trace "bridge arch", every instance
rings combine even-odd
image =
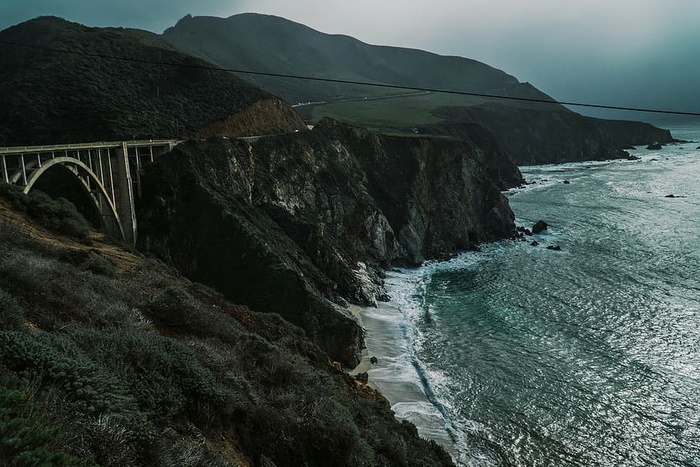
[[[36,167],[31,173],[27,179],[27,183],[23,190],[25,194],[29,193],[44,174],[58,166],[65,168],[72,172],[100,214],[103,226],[107,233],[123,240],[126,240],[118,212],[107,190],[95,172],[90,167],[80,160],[70,157],[56,157],[46,162],[42,163],[40,167]],[[17,174],[13,179],[18,176],[21,174]]]
[[[22,187],[25,193],[37,188],[37,181],[43,188],[44,181],[48,183],[54,178],[45,174],[58,174],[51,169],[61,167],[60,172],[66,174],[66,180],[73,180],[73,174],[78,181],[77,185],[86,195],[85,203],[96,207],[101,227],[109,234],[134,245],[137,237],[137,226],[135,206],[135,199],[141,196],[141,172],[143,164],[151,163],[157,158],[171,151],[179,142],[175,140],[135,140],[129,141],[96,142],[34,146],[0,147],[0,182]]]

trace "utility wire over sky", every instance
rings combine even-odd
[[[34,49],[102,59],[165,66],[199,69],[269,77],[304,80],[331,83],[416,91],[421,91],[493,99],[548,104],[557,104],[567,106],[611,110],[700,117],[700,111],[696,112],[681,111],[664,109],[620,106],[569,101],[563,101],[520,97],[483,93],[434,88],[383,83],[378,83],[288,74],[227,68],[210,65],[202,65],[170,62],[157,60],[150,60],[127,57],[120,57],[102,54],[68,50],[50,47],[15,43],[7,41],[0,41],[0,44],[4,45]]]

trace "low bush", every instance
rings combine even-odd
[[[208,306],[199,301],[182,286],[170,284],[166,286],[154,296],[150,297],[144,309],[145,314],[159,324],[175,330],[180,334],[202,337],[217,338],[230,343],[237,343],[237,336],[243,332],[242,326],[228,314],[215,307]]]
[[[73,334],[72,338],[76,344],[87,352],[104,368],[110,369],[125,384],[141,410],[148,414],[153,420],[158,421],[188,416],[205,424],[210,423],[226,410],[228,400],[231,395],[225,388],[218,384],[212,373],[201,365],[192,351],[180,342],[154,334],[145,334],[129,331],[98,332],[85,330]]]
[[[30,401],[30,397],[20,380],[3,375],[0,379],[0,464],[16,466],[52,466],[56,467],[69,466],[86,466],[95,465],[90,461],[80,461],[61,450],[61,433],[57,428],[51,427],[42,415],[42,411]]]
[[[57,259],[73,265],[83,270],[87,270],[100,275],[113,276],[117,274],[117,269],[113,262],[101,255],[97,250],[91,249],[92,250],[69,248],[65,248],[56,252]]]
[[[45,227],[56,232],[77,238],[84,241],[88,239],[88,234],[91,226],[87,220],[80,214],[72,203],[64,198],[53,199],[39,191],[33,191],[28,195],[24,194],[21,188],[0,182],[0,195],[11,202],[14,208],[27,213]]]
[[[64,198],[53,199],[39,191],[35,191],[29,194],[27,211],[29,215],[33,217],[46,227],[57,232],[84,240],[88,238],[88,234],[90,229],[90,225],[86,219],[80,214],[72,203]]]
[[[24,325],[24,321],[22,311],[20,306],[16,299],[1,288],[0,289],[0,330],[16,330],[22,328]]]
[[[136,407],[134,399],[127,392],[121,382],[88,358],[66,336],[46,334],[37,335],[26,332],[0,331],[0,363],[24,378],[38,378],[48,384],[60,388],[79,409],[87,413],[97,414],[106,413],[128,416],[134,412]]]
[[[27,212],[27,207],[29,203],[28,196],[24,194],[23,189],[17,186],[2,182],[0,182],[0,196],[8,200],[12,205],[16,209],[23,212]]]
[[[9,221],[5,219],[0,219],[0,249],[7,249],[18,246],[30,245],[34,243],[27,233],[22,231]]]

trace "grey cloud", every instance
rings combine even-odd
[[[201,0],[194,2],[186,0],[26,0],[1,0],[0,5],[0,29],[42,15],[53,15],[91,26],[120,26],[144,29],[159,32],[172,25],[185,14],[202,15],[218,15],[232,2],[225,0]]]

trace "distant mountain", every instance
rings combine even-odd
[[[392,133],[420,133],[459,137],[465,124],[478,123],[494,134],[500,143],[518,163],[547,163],[574,160],[607,159],[624,157],[623,147],[634,144],[673,140],[670,132],[631,122],[621,125],[610,124],[606,121],[586,118],[557,104],[552,104],[458,96],[435,93],[411,93],[401,90],[275,77],[266,77],[239,73],[241,77],[281,96],[290,103],[315,102],[297,109],[311,124],[326,116]],[[442,56],[420,50],[370,45],[348,36],[325,34],[279,17],[255,14],[241,14],[226,19],[209,17],[185,17],[162,35],[173,47],[230,69],[411,86],[551,101],[551,98],[528,83],[521,83],[513,76],[477,61],[460,57]]]
[[[275,16],[248,13],[225,18],[187,16],[163,33],[163,37],[178,49],[228,68],[253,71],[379,83],[389,83],[404,86],[429,86],[434,88],[494,93],[539,99],[552,99],[528,84],[519,83],[515,77],[478,61],[460,57],[448,57],[414,49],[369,45],[349,36],[324,34],[306,26]],[[404,93],[400,91],[304,80],[271,78],[241,74],[246,79],[281,96],[290,102],[319,101],[333,99]]]
[[[276,133],[304,128],[304,123],[293,110],[274,96],[226,72],[195,67],[202,66],[212,68],[211,64],[177,51],[158,35],[139,30],[104,28],[91,28],[53,17],[43,17],[0,31],[0,125],[0,146],[136,138],[181,138],[214,134],[237,134]],[[261,107],[265,107],[267,117],[263,123],[256,115]]]

